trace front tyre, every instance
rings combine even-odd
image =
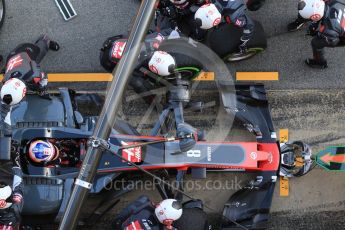
[[[253,37],[249,41],[247,45],[248,47],[248,52],[243,55],[234,55],[238,50],[240,44],[241,44],[240,40],[243,33],[243,29],[233,26],[235,25],[224,23],[213,29],[208,32],[205,42],[210,48],[222,58],[227,61],[239,61],[247,59],[254,56],[267,48],[267,39],[262,25],[259,21],[255,21],[255,27]]]

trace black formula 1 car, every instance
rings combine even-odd
[[[250,184],[236,193],[225,203],[223,216],[225,217],[224,227],[235,227],[242,224],[246,228],[263,228],[267,223],[276,179],[280,162],[280,154],[265,92],[263,85],[234,85],[226,67],[216,54],[206,51],[197,44],[178,40],[167,41],[160,48],[176,55],[183,55],[187,53],[201,64],[200,69],[190,68],[181,69],[170,76],[162,78],[146,70],[139,69],[166,89],[166,103],[164,103],[158,120],[154,125],[149,135],[140,134],[130,123],[118,120],[108,140],[103,143],[103,154],[97,169],[97,175],[90,190],[90,194],[101,194],[108,184],[127,177],[129,172],[138,170],[147,174],[152,170],[161,172],[163,178],[174,176],[179,183],[178,191],[165,184],[156,184],[163,198],[172,197],[181,197],[184,174],[189,170],[196,178],[205,178],[207,170],[228,171],[255,172],[259,174],[255,182]],[[23,212],[25,224],[35,224],[35,220],[42,222],[60,222],[65,212],[70,196],[88,147],[97,145],[92,136],[98,116],[82,115],[78,110],[78,100],[74,92],[62,87],[57,95],[51,96],[51,101],[36,95],[27,95],[25,100],[15,107],[11,113],[12,125],[12,142],[7,141],[8,145],[1,143],[0,160],[10,160],[12,155],[19,155],[25,178],[25,203]],[[185,122],[184,109],[189,106],[194,107],[190,97],[192,88],[190,83],[201,70],[214,70],[222,105],[228,116],[236,117],[257,140],[249,142],[208,141],[201,132]],[[31,161],[28,155],[28,143],[38,139],[46,139],[61,146],[58,164],[38,165]],[[105,212],[128,190],[124,189],[113,193],[95,211],[95,216]],[[91,216],[83,223],[92,225],[97,221]],[[86,111],[98,110],[90,105]]]
[[[220,86],[220,93],[223,100],[223,105],[228,112],[235,111],[235,116],[257,137],[257,142],[209,142],[201,138],[190,145],[189,137],[181,137],[169,140],[160,135],[161,126],[168,113],[174,113],[177,127],[183,123],[183,110],[179,100],[185,88],[176,83],[174,93],[169,95],[174,98],[162,113],[150,136],[142,136],[129,123],[118,121],[108,141],[109,146],[116,146],[120,157],[110,151],[105,151],[98,167],[98,173],[91,190],[91,194],[99,194],[107,184],[118,179],[126,176],[126,172],[137,170],[169,170],[185,171],[189,169],[196,172],[193,174],[206,176],[207,169],[228,170],[250,172],[258,172],[259,176],[256,182],[251,184],[236,193],[225,203],[224,214],[230,222],[225,224],[230,227],[233,222],[239,223],[247,228],[263,228],[267,222],[280,160],[280,155],[269,111],[265,90],[262,85],[245,85],[237,86],[236,91],[227,91],[227,85]],[[89,140],[97,120],[97,116],[82,116],[78,111],[73,91],[61,87],[58,94],[51,96],[51,100],[44,99],[36,95],[30,95],[14,109],[11,116],[13,128],[12,148],[7,148],[2,144],[1,159],[5,160],[10,158],[10,154],[15,152],[20,154],[21,162],[25,176],[25,205],[23,213],[25,219],[29,224],[39,217],[40,221],[45,220],[51,224],[52,220],[59,222],[65,210],[74,183],[89,144]],[[29,159],[27,153],[27,147],[29,140],[44,138],[55,142],[59,142],[62,150],[60,154],[61,160],[59,164],[44,167],[33,164]],[[236,108],[229,107],[226,98],[235,96],[237,100]],[[169,194],[162,191],[162,195]]]

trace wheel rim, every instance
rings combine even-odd
[[[193,67],[180,67],[182,68],[177,68],[176,71],[177,72],[181,74],[182,78],[186,78],[190,80],[191,80],[197,77],[201,70],[199,68]]]
[[[229,62],[235,62],[245,60],[250,58],[263,51],[265,50],[262,48],[249,48],[247,52],[245,54],[233,53],[225,57],[225,60]]]

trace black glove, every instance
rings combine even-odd
[[[318,31],[318,24],[316,23],[311,23],[308,28],[307,31],[307,35],[312,36],[313,36],[317,35]]]
[[[176,19],[177,17],[177,10],[175,6],[171,5],[164,7],[161,9],[162,15],[170,18],[171,19]]]
[[[200,7],[201,6],[195,5],[193,5],[189,7],[189,12],[195,14]]]

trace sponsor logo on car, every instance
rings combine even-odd
[[[140,147],[135,147],[133,148],[123,149],[122,152],[122,157],[126,159],[130,162],[134,163],[138,163],[142,162],[142,148]],[[122,146],[125,146],[138,144],[138,142],[127,142],[121,141]],[[125,161],[123,160],[123,162],[127,162]]]

